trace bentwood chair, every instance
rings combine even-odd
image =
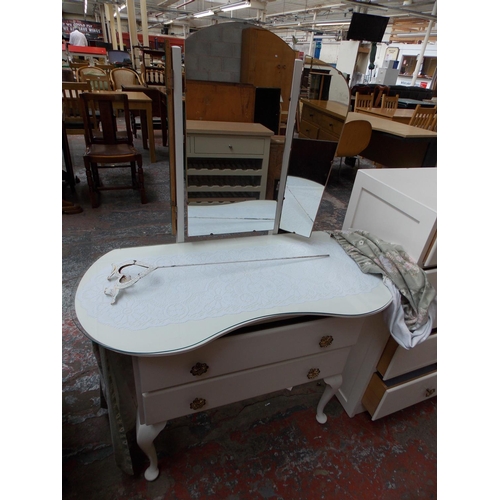
[[[122,86],[122,90],[125,91],[142,92],[152,99],[152,106],[153,128],[162,130],[162,145],[166,147],[168,140],[168,129],[167,98],[166,94],[157,88],[132,85],[133,86]],[[145,140],[148,141],[148,133],[147,128],[145,125],[145,116],[140,119],[136,114],[132,114],[132,130],[135,137],[137,137],[137,130],[141,128]]]
[[[79,81],[79,79],[78,72],[80,68],[84,68],[89,66],[89,62],[88,61],[84,62],[74,62],[70,61],[69,64],[74,76],[74,81]]]
[[[409,125],[424,129],[430,129],[431,124],[433,119],[437,113],[437,108],[421,107],[420,103],[415,109],[410,120]]]
[[[342,159],[345,158],[357,157],[368,145],[370,141],[372,133],[372,128],[371,123],[365,120],[354,120],[344,123],[335,153],[334,158],[340,158],[338,174],[339,180],[342,163]]]
[[[81,81],[88,82],[91,87],[93,92],[102,91],[108,91],[113,90],[110,78],[107,74],[100,75],[94,74],[82,74],[81,77]]]
[[[88,64],[85,66],[83,66],[77,69],[77,80],[82,82],[82,78],[86,75],[106,75],[106,72],[103,70],[94,66],[89,66]]]
[[[381,108],[384,109],[396,110],[398,107],[399,95],[393,96],[391,96],[383,94],[382,96],[381,103]]]
[[[110,73],[110,77],[112,84],[114,90],[122,90],[122,86],[140,85],[140,81],[139,76],[133,69],[125,68],[113,68]]]
[[[355,112],[360,108],[369,108],[373,107],[374,99],[374,93],[368,94],[362,94],[358,92],[357,92],[355,96],[354,112]]]
[[[125,126],[125,130],[127,141],[123,142],[118,130],[116,113],[118,108],[123,110],[127,118],[129,114],[128,95],[119,92],[111,94],[91,93],[82,93],[80,97],[85,127],[85,135],[86,151],[83,157],[89,190],[91,205],[94,208],[99,206],[99,196],[101,191],[105,190],[128,189],[135,189],[139,191],[141,203],[147,203],[142,165],[142,156],[134,147],[130,121],[126,119],[121,121]],[[105,168],[112,169],[124,168],[125,166],[130,169],[131,183],[105,186],[99,177],[99,169]],[[93,124],[92,117],[99,112],[102,139],[98,140],[93,132]]]

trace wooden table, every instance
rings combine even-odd
[[[152,99],[142,92],[124,92],[120,91],[128,96],[129,109],[141,111],[146,113],[147,129],[147,141],[143,133],[143,147],[147,150],[149,144],[150,159],[152,163],[156,163],[156,154],[154,136],[152,109]],[[116,91],[100,91],[100,93],[114,94]]]
[[[83,276],[75,296],[75,309],[79,326],[97,344],[101,361],[115,455],[122,457],[128,453],[127,435],[137,427],[137,442],[151,462],[144,476],[151,481],[158,476],[157,458],[153,441],[171,419],[309,382],[314,379],[325,381],[326,389],[317,406],[316,418],[319,423],[326,423],[324,407],[342,384],[342,372],[352,346],[356,343],[367,316],[380,312],[392,302],[392,296],[379,276],[364,274],[334,239],[324,232],[313,232],[310,238],[289,234],[222,239],[113,250],[96,261]],[[131,259],[154,265],[174,265],[174,267],[158,269],[119,293],[115,304],[103,291],[118,281],[106,279],[115,264],[119,265]],[[259,258],[268,261],[247,262]]]
[[[357,112],[391,120],[398,123],[409,124],[410,120],[413,115],[414,111],[413,109],[398,109],[377,108],[371,107],[373,108],[358,108]]]
[[[353,120],[368,120],[372,126],[372,136],[368,146],[360,155],[387,167],[399,167],[403,168],[414,167],[435,167],[437,163],[437,132],[426,130],[379,117],[357,112],[350,112],[347,116],[346,122]]]

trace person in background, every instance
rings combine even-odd
[[[83,46],[88,46],[87,37],[76,28],[70,33],[69,42],[70,45]]]

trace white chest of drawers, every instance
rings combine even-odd
[[[209,204],[260,199],[265,200],[271,137],[274,133],[259,123],[244,123],[186,120],[187,147],[187,203]]]
[[[386,241],[401,245],[426,273],[431,283],[437,290],[437,170],[433,168],[413,168],[409,169],[379,169],[358,171],[343,225],[343,230],[352,229],[366,230]],[[343,384],[337,396],[350,416],[367,409],[374,420],[437,395],[437,324],[434,324],[434,331],[425,342],[410,350],[406,350],[397,344],[380,318],[375,318],[373,322],[365,324],[363,332],[346,365]]]

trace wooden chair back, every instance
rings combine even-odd
[[[374,103],[373,107],[381,107],[382,96],[384,95],[388,95],[390,90],[390,87],[385,85],[377,85],[375,88],[374,95],[375,93],[374,99]]]
[[[95,66],[96,68],[101,69],[107,74],[110,75],[110,72],[116,67],[112,64],[108,64],[96,63]]]
[[[74,76],[74,81],[79,81],[78,76],[78,71],[81,67],[82,68],[90,66],[88,61],[84,62],[71,62],[70,60],[69,64]]]
[[[95,66],[87,66],[89,65],[81,67],[77,70],[78,80],[79,81],[83,81],[83,77],[86,75],[106,75],[106,72],[102,69],[98,68]]]
[[[356,112],[358,108],[369,108],[373,107],[374,99],[374,93],[368,94],[362,94],[358,92],[356,92],[355,98],[354,111]]]
[[[91,89],[89,82],[62,82],[62,105],[63,121],[67,134],[74,135],[84,135],[85,132],[84,123],[81,111],[81,103],[80,96],[82,92],[89,92]],[[95,123],[93,121],[91,126],[95,127]]]
[[[415,109],[409,123],[409,125],[424,129],[430,129],[433,119],[437,113],[437,107],[431,108],[427,107],[423,107],[419,104]]]
[[[368,145],[370,141],[372,133],[372,128],[371,123],[365,120],[355,120],[344,123],[335,153],[335,157],[353,157],[361,153]]]
[[[143,65],[141,68],[140,78],[141,80],[141,84],[147,86],[165,86],[165,69],[163,68],[151,67]]]
[[[435,131],[433,132],[437,132],[437,111],[436,113],[432,119],[432,120],[428,128],[428,130]]]
[[[113,90],[111,82],[109,76],[105,74],[101,75],[93,74],[85,74],[81,76],[82,81],[87,82],[91,85],[92,92],[102,91],[106,91]]]
[[[114,145],[126,143],[133,146],[133,139],[130,121],[124,120],[126,130],[125,141],[123,131],[118,130],[116,117],[118,109],[124,110],[125,116],[129,116],[128,96],[122,93],[106,94],[87,92],[80,95],[85,132],[85,139],[87,146],[94,144]],[[95,129],[93,117],[99,115],[101,133],[97,137],[94,131]]]
[[[393,96],[391,96],[383,94],[382,96],[381,103],[381,108],[384,109],[392,109],[395,111],[398,107],[399,95]]]
[[[125,68],[113,68],[110,73],[110,77],[112,84],[114,90],[122,90],[122,86],[127,86],[140,85],[140,81],[139,76],[133,69]]]

